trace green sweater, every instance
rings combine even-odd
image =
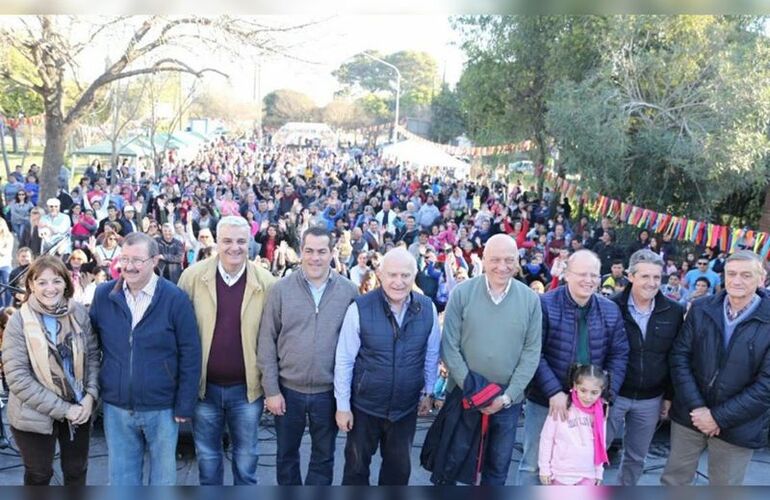
[[[542,336],[542,312],[539,297],[523,283],[513,280],[507,295],[498,306],[493,302],[487,289],[486,277],[482,275],[461,283],[451,293],[445,314],[441,347],[441,356],[449,371],[448,393],[458,384],[461,388],[470,369],[491,381],[507,387],[505,392],[515,404],[523,400],[525,389],[535,373],[540,360]]]

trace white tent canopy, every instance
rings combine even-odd
[[[274,134],[272,139],[273,143],[283,145],[290,145],[303,146],[305,140],[315,141],[323,146],[334,146],[336,142],[336,136],[332,130],[327,124],[321,123],[299,122],[289,122],[284,125]]]
[[[405,140],[394,144],[383,147],[382,155],[386,159],[391,159],[410,164],[413,166],[424,168],[437,167],[443,167],[454,171],[455,177],[460,178],[467,177],[470,169],[469,164],[452,156],[441,149],[426,142],[411,140]]]

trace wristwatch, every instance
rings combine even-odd
[[[513,403],[512,402],[511,398],[507,394],[503,394],[501,397],[503,400],[503,408],[506,409],[511,407]]]

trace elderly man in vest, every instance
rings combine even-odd
[[[377,273],[383,287],[355,299],[346,312],[337,346],[334,387],[337,406],[336,421],[341,431],[348,432],[342,485],[369,485],[371,458],[379,446],[382,459],[378,485],[407,485],[411,471],[410,456],[418,414],[428,414],[432,403],[430,395],[436,378],[440,344],[440,333],[436,310],[429,298],[412,291],[417,270],[415,258],[406,249],[396,248],[386,254]]]

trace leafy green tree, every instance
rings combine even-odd
[[[470,136],[477,144],[485,145],[532,140],[536,147],[536,161],[546,164],[548,150],[553,141],[545,125],[545,116],[549,108],[549,101],[557,84],[566,79],[579,81],[591,70],[599,59],[601,42],[607,29],[606,18],[594,16],[485,16],[463,16],[453,20],[454,28],[460,33],[463,48],[468,56],[468,62],[458,86]]]
[[[438,66],[434,58],[425,52],[409,51],[401,51],[386,55],[373,51],[366,52],[395,66],[401,74],[400,115],[405,116],[416,113],[429,105],[435,93],[438,71]],[[343,92],[358,94],[365,92],[377,94],[385,93],[392,95],[387,104],[392,113],[395,108],[396,86],[397,77],[393,69],[362,54],[357,54],[350,61],[343,64],[331,73],[343,86]]]
[[[13,120],[21,117],[29,117],[41,114],[43,110],[43,102],[39,95],[25,87],[12,82],[0,80],[0,114],[11,119],[6,122],[6,127],[11,136],[13,153],[18,153],[18,120]],[[31,64],[24,60],[20,53],[12,48],[6,47],[2,52],[5,63],[17,73],[26,74],[31,74],[34,70]]]
[[[448,85],[443,84],[441,90],[431,103],[432,116],[431,121],[431,139],[436,142],[441,143],[447,143],[458,136],[462,134],[465,130],[464,122],[458,92],[449,89]]]
[[[705,16],[626,16],[613,18],[612,28],[605,41],[600,66],[581,82],[565,81],[557,86],[547,112],[548,131],[556,138],[567,171],[581,175],[587,185],[603,193],[660,211],[683,213],[693,217],[717,216],[717,209],[738,192],[750,192],[755,185],[767,185],[767,153],[770,149],[767,132],[770,121],[770,46],[766,38],[749,29],[758,24],[744,18]]]
[[[267,94],[263,99],[265,112],[264,123],[269,126],[280,126],[288,122],[299,121],[299,122],[313,120],[315,115],[316,105],[310,97],[300,92],[287,89],[280,89]]]

